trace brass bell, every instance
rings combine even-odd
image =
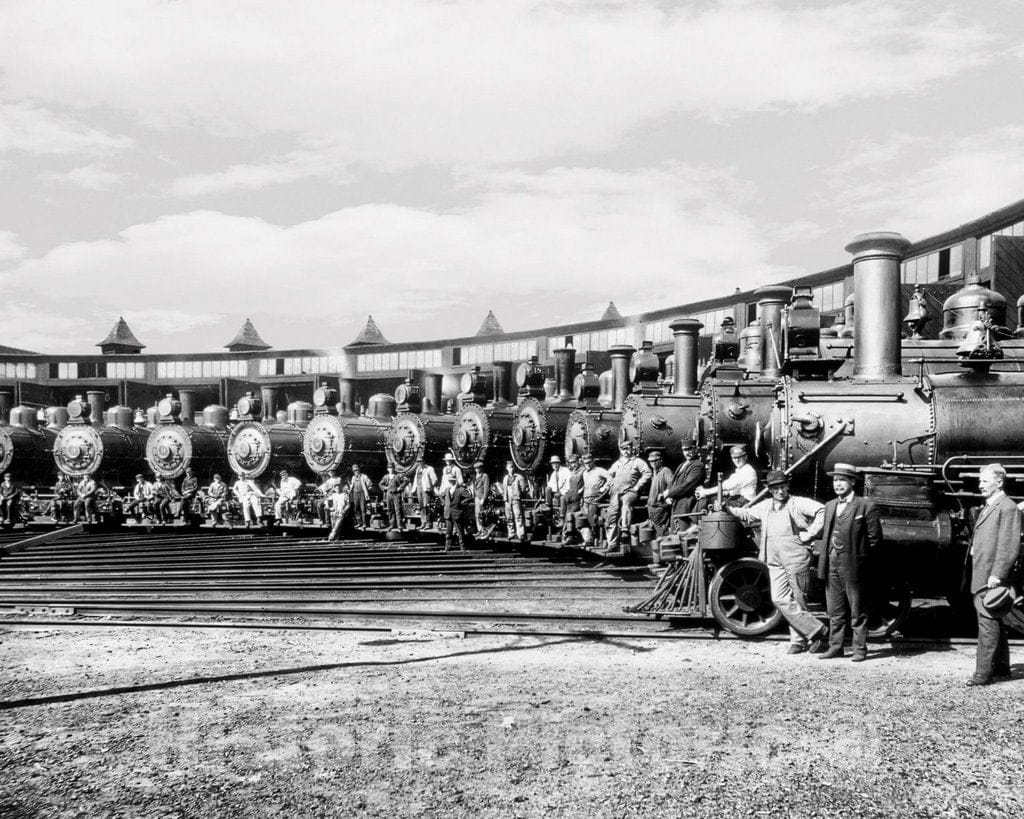
[[[925,326],[931,317],[927,309],[925,293],[922,286],[918,283],[909,299],[909,305],[907,314],[902,321],[907,328],[908,333],[911,338],[918,339],[922,338],[922,334]]]

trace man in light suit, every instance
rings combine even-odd
[[[1000,464],[994,463],[982,467],[979,479],[979,488],[986,501],[975,521],[969,557],[971,570],[970,589],[977,614],[978,634],[975,673],[967,682],[967,686],[985,686],[998,679],[1008,679],[1010,675],[1010,662],[1006,628],[1002,621],[992,617],[983,606],[985,591],[1008,583],[1014,565],[1019,557],[1021,529],[1020,512],[1003,490],[1007,470]]]
[[[878,511],[871,501],[856,496],[853,492],[858,470],[850,464],[837,463],[832,472],[826,473],[833,478],[833,487],[837,497],[827,502],[825,506],[821,548],[818,563],[818,578],[826,581],[826,596],[830,630],[829,647],[818,659],[842,658],[848,611],[853,635],[852,647],[854,663],[866,659],[868,621],[866,588],[869,583],[873,555],[877,554],[883,538]]]

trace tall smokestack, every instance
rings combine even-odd
[[[493,399],[495,405],[509,405],[511,402],[511,387],[513,375],[513,362],[509,361],[493,361]]]
[[[444,376],[440,373],[429,373],[424,376],[424,394],[423,409],[430,412],[441,413],[444,411],[443,400],[443,384]]]
[[[105,393],[102,391],[87,391],[87,400],[90,407],[90,415],[91,423],[96,426],[102,426],[104,422],[103,414],[105,405]]]
[[[355,413],[356,396],[355,379],[344,377],[339,379],[339,392],[338,403],[340,412],[346,414],[351,414]]]
[[[631,344],[612,345],[608,351],[611,358],[611,366],[613,377],[613,408],[620,411],[623,407],[625,399],[630,391],[629,364],[635,349]]]
[[[761,343],[761,374],[766,377],[777,377],[780,373],[784,353],[782,333],[782,309],[791,300],[793,291],[791,287],[780,285],[771,285],[754,290],[754,295],[758,297],[762,336]]]
[[[277,397],[277,388],[270,386],[264,386],[260,388],[263,406],[263,421],[276,422]]]
[[[178,389],[178,396],[181,406],[181,421],[183,425],[194,425],[195,421],[195,391],[188,389]]]
[[[910,242],[899,233],[882,231],[862,234],[854,238],[844,249],[853,255],[854,289],[856,296],[854,343],[854,377],[867,380],[883,380],[888,377],[901,375],[901,314],[900,265]]]
[[[674,341],[674,356],[675,366],[673,394],[678,396],[692,395],[696,392],[698,384],[697,372],[698,352],[698,337],[703,325],[699,320],[687,318],[680,318],[672,321],[669,326],[673,333]]]
[[[554,350],[556,365],[556,390],[553,400],[560,401],[570,401],[574,400],[573,388],[574,372],[576,350],[571,347]]]

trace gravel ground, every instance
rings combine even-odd
[[[922,816],[1017,816],[1023,807],[1024,666],[1016,662],[1014,680],[978,690],[963,687],[973,667],[973,647],[941,646],[916,651],[879,649],[866,664],[784,655],[785,642],[629,640],[585,641],[554,637],[457,637],[422,633],[284,632],[87,628],[4,628],[0,625],[1,816],[86,817],[441,816]]]

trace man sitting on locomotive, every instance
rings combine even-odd
[[[132,490],[124,509],[125,515],[134,517],[137,523],[142,523],[143,519],[152,513],[153,484],[145,479],[144,474],[137,474]]]
[[[699,457],[699,450],[695,440],[688,436],[681,443],[681,448],[684,459],[673,474],[671,484],[662,494],[663,501],[672,502],[671,515],[671,531],[686,530],[695,520],[690,516],[697,507],[698,499],[696,494],[705,478],[704,466]]]
[[[54,496],[52,514],[57,523],[67,523],[72,518],[75,493],[75,487],[69,476],[61,473],[53,490]]]
[[[673,478],[673,473],[663,465],[663,456],[661,450],[651,450],[648,455],[648,463],[652,472],[652,477],[648,493],[648,521],[653,528],[656,537],[662,537],[670,533],[672,505],[665,497]]]
[[[18,514],[18,507],[21,493],[17,486],[13,484],[10,473],[4,473],[2,481],[0,484],[0,516],[4,525],[12,525],[17,522]]]
[[[757,486],[758,480],[756,471],[753,466],[749,463],[746,445],[740,444],[730,447],[730,453],[735,469],[732,475],[721,483],[721,490],[725,498],[735,503],[753,500],[757,493]],[[719,485],[707,488],[697,488],[694,494],[698,500],[715,495],[719,490]]]
[[[155,514],[158,521],[164,524],[173,522],[174,516],[172,509],[172,502],[180,497],[173,485],[162,476],[158,474],[153,492]]]
[[[750,507],[726,505],[724,510],[748,523],[760,523],[759,559],[768,566],[772,600],[790,626],[790,645],[787,653],[796,654],[804,652],[819,653],[824,650],[828,627],[806,610],[812,543],[821,530],[824,522],[824,506],[813,499],[789,495],[788,475],[780,470],[773,470],[765,481],[772,496]]]
[[[633,508],[642,493],[650,483],[651,471],[647,463],[637,456],[631,443],[623,442],[620,446],[620,457],[609,471],[611,485],[605,523],[607,546],[606,555],[625,555],[628,551],[628,537],[625,544],[619,542],[623,534],[628,534],[632,521]]]
[[[277,521],[281,521],[284,516],[285,507],[295,501],[301,488],[302,483],[300,479],[291,475],[287,469],[280,470],[280,486],[274,506],[274,516]]]
[[[259,525],[262,521],[262,507],[261,500],[264,496],[262,492],[252,479],[239,476],[233,486],[233,492],[236,498],[241,505],[246,528],[252,527],[252,517],[255,516],[255,522]]]
[[[207,503],[206,508],[206,512],[209,516],[214,527],[223,521],[228,489],[227,486],[223,481],[220,474],[214,474],[211,484],[207,487],[206,492]]]
[[[198,501],[199,493],[199,481],[194,475],[191,467],[186,467],[180,491],[181,501],[179,511],[179,517],[189,525],[198,525],[201,519],[201,515],[196,514],[195,507]]]
[[[337,475],[336,469],[331,469],[322,483],[318,486],[316,491],[321,496],[317,506],[317,510],[322,523],[329,526],[331,523],[331,518],[330,511],[327,505],[327,500],[342,483],[342,479]]]

